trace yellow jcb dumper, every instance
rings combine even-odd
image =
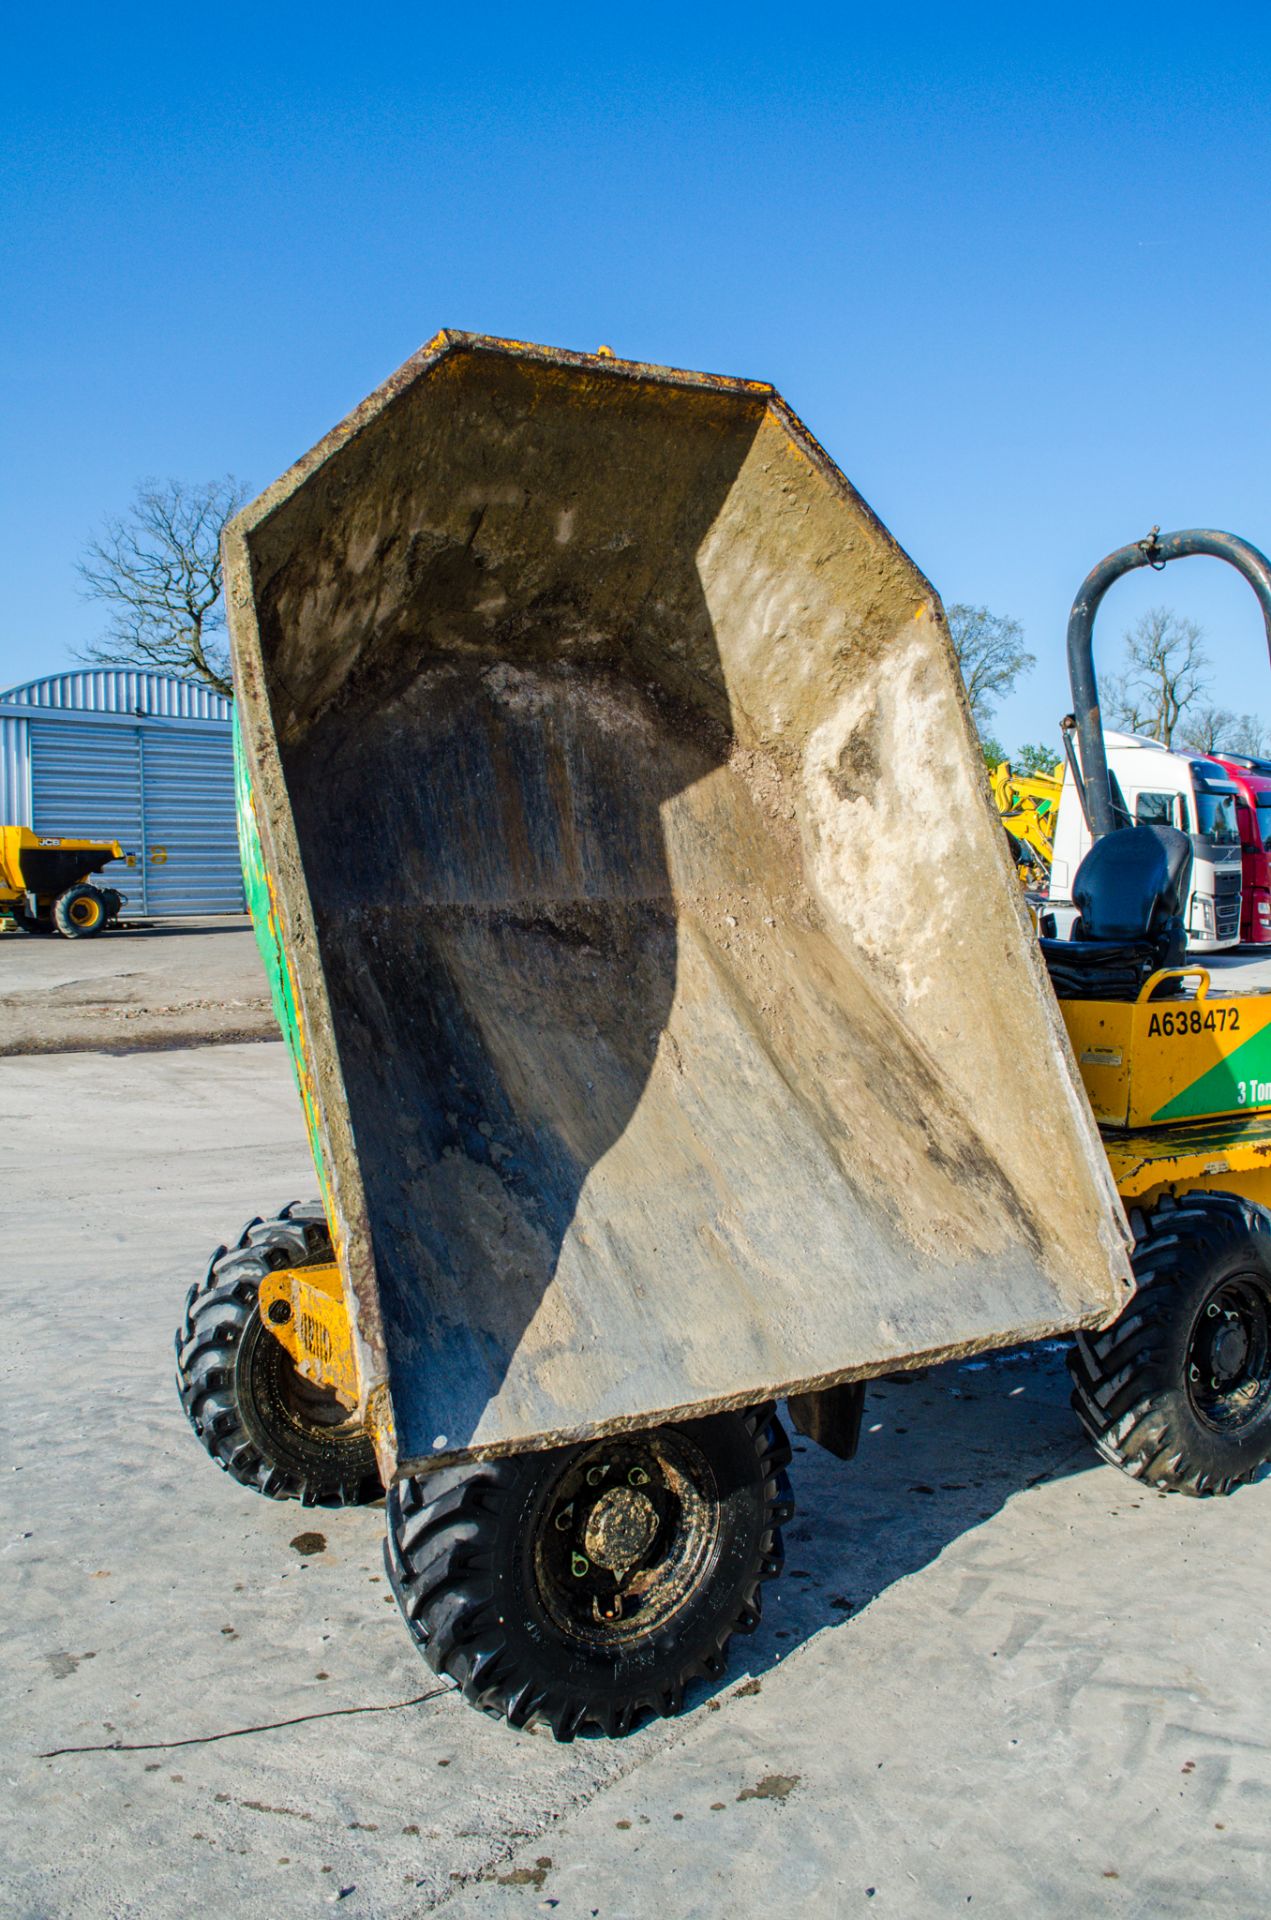
[[[17,825],[0,825],[0,913],[11,917],[24,931],[34,934],[59,933],[71,939],[95,936],[117,919],[124,897],[113,888],[91,884],[86,878],[125,856],[119,843],[51,836]]]
[[[206,1451],[245,1487],[314,1503],[388,1499],[386,1557],[393,1590],[423,1655],[482,1710],[569,1736],[678,1710],[689,1684],[720,1675],[730,1635],[753,1628],[792,1507],[779,1398],[798,1428],[844,1457],[854,1450],[865,1381],[897,1368],[1083,1329],[1081,1405],[1107,1452],[1161,1484],[1224,1489],[1269,1455],[1266,1216],[1239,1198],[1180,1204],[1179,1253],[1159,1226],[1136,1294],[1130,1229],[992,802],[941,606],[930,585],[771,386],[448,332],[439,336],[233,523],[224,544],[240,739],[240,821],[248,895],[299,1083],[323,1197],[250,1225],[190,1291],[176,1341],[181,1400]],[[1117,1022],[1162,986],[1174,997],[1171,849],[1157,842],[1119,921],[1091,894],[1084,952],[1069,964]],[[916,829],[931,852],[936,898],[907,884]],[[1121,1033],[1082,1048],[1126,1061]]]

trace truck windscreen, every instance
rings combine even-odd
[[[1261,842],[1264,849],[1271,848],[1271,793],[1264,794],[1260,793],[1257,796],[1257,820]]]
[[[1212,844],[1222,846],[1239,844],[1234,794],[1199,790],[1195,794],[1198,835]]]

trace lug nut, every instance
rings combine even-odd
[[[582,1554],[576,1551],[571,1555],[571,1571],[574,1577],[580,1579],[585,1577],[589,1570],[589,1560]]]
[[[292,1318],[292,1307],[285,1299],[279,1298],[272,1301],[268,1308],[268,1317],[271,1323],[282,1325]]]

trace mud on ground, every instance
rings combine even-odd
[[[248,917],[234,916],[140,921],[86,940],[69,941],[57,936],[35,937],[19,932],[0,935],[0,1056],[89,1050],[136,1051],[278,1037],[266,980]]]

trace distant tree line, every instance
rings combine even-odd
[[[1203,628],[1163,606],[1148,610],[1125,636],[1123,672],[1109,677],[1103,697],[1106,723],[1127,731],[1143,734],[1167,747],[1176,746],[1203,753],[1230,752],[1261,757],[1271,752],[1271,735],[1262,719],[1251,713],[1235,713],[1210,701],[1210,665]]]
[[[1123,637],[1122,670],[1104,676],[1101,693],[1105,725],[1198,753],[1234,753],[1271,758],[1271,731],[1257,714],[1234,712],[1210,700],[1210,663],[1202,627],[1162,606],[1147,611]],[[1012,692],[1019,677],[1036,664],[1024,646],[1022,626],[1015,620],[976,606],[957,604],[947,610],[949,628],[987,765],[995,766],[1007,758],[1018,773],[1049,772],[1064,759],[1060,741],[1027,743],[1009,754],[991,729],[997,703]]]

